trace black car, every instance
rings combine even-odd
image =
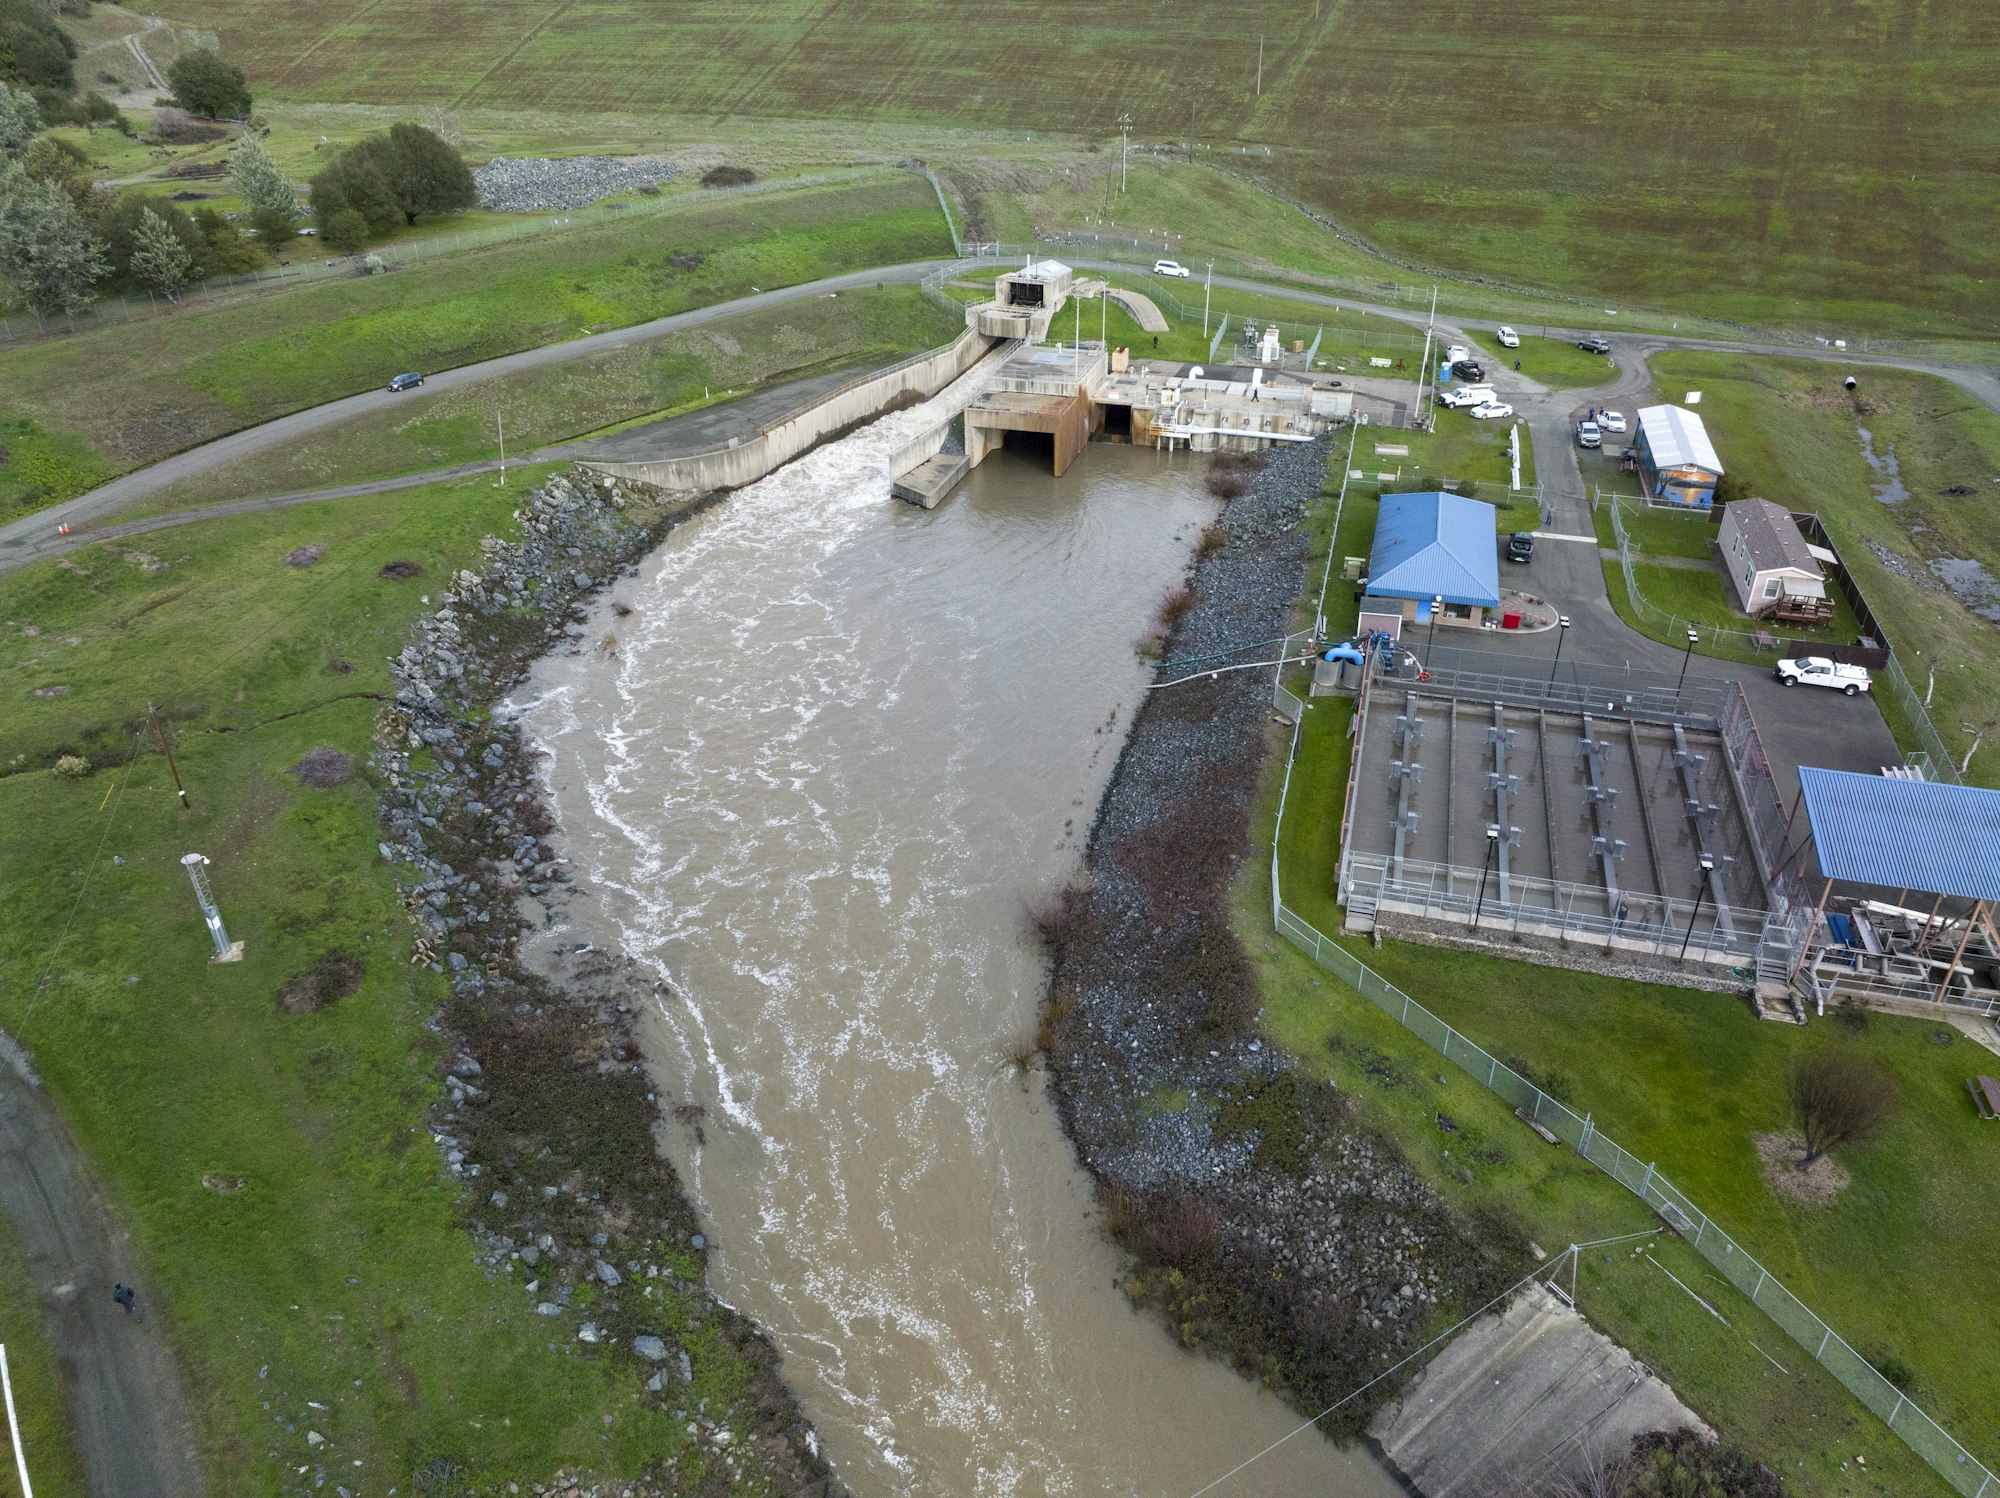
[[[1455,377],[1468,383],[1477,383],[1485,380],[1486,374],[1483,365],[1475,361],[1460,361],[1453,366],[1453,372]]]
[[[1600,337],[1589,337],[1578,341],[1576,345],[1582,351],[1603,355],[1608,355],[1612,349],[1608,341]]]
[[[1530,561],[1534,550],[1535,538],[1531,532],[1518,531],[1510,534],[1507,543],[1507,557],[1509,561],[1525,563]]]
[[[386,387],[391,392],[402,392],[421,386],[424,382],[423,374],[416,372],[408,372],[395,376]]]

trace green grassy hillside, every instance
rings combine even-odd
[[[1539,0],[1495,14],[1454,0],[1245,0],[1116,12],[1077,0],[1030,0],[1007,11],[1008,45],[933,0],[893,7],[847,0],[644,6],[626,0],[297,0],[166,0],[169,14],[216,30],[268,99],[642,112],[704,119],[711,140],[729,116],[866,118],[1112,135],[1124,111],[1144,142],[1203,141],[1212,161],[1255,167],[1392,249],[1431,263],[1600,294],[1612,305],[1650,300],[1753,321],[1893,322],[1885,307],[1923,306],[1994,329],[2000,304],[1981,283],[1991,263],[1989,169],[2000,141],[2000,11],[1977,0],[1703,0],[1636,10]]]

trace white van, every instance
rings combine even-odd
[[[1192,271],[1171,259],[1156,260],[1152,268],[1152,274],[1184,279],[1191,277]]]

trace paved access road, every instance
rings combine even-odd
[[[79,528],[99,522],[184,480],[363,415],[392,408],[403,397],[380,388],[303,410],[214,440],[125,475],[87,493],[0,528],[0,574],[99,538],[95,536],[57,534],[59,524]],[[947,261],[930,261],[851,272],[744,297],[638,324],[426,375],[425,390],[435,392],[468,387],[512,373],[561,363],[608,350],[630,346],[752,312],[818,296],[887,283],[910,284]],[[186,514],[191,519],[269,506],[261,501]],[[430,477],[483,470],[483,465],[463,465]],[[367,486],[347,486],[347,492],[382,492]],[[429,481],[421,475],[388,486]],[[385,379],[398,371],[385,368]]]

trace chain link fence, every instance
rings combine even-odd
[[[1968,1498],[2000,1498],[1994,1474],[1820,1318],[1650,1162],[1641,1160],[1598,1130],[1589,1114],[1580,1115],[1446,1023],[1287,907],[1282,896],[1279,861],[1285,811],[1301,733],[1296,717],[1281,791],[1271,865],[1274,927],[1308,956],[1464,1072],[1638,1196],[1958,1492]]]
[[[1636,617],[1674,643],[1692,629],[1701,641],[1736,658],[1754,662],[1774,662],[1786,654],[1790,645],[1761,632],[1753,633],[1682,618],[1647,599],[1634,573],[1636,552],[1624,523],[1623,503],[1617,495],[1597,491],[1592,505],[1607,508],[1629,605]],[[1859,606],[1855,609],[1876,632],[1876,640],[1887,652],[1885,662],[1879,669],[1915,742],[1910,756],[1929,779],[1955,784],[1963,781],[1923,700],[1908,679],[1890,641],[1881,635],[1877,618],[1848,573],[1842,581]]]

